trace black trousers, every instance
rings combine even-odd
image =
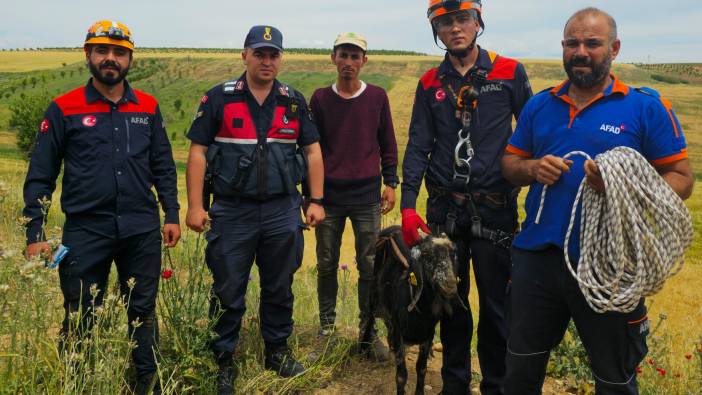
[[[87,335],[93,323],[91,310],[94,302],[95,307],[102,305],[112,261],[116,263],[121,296],[128,298],[127,313],[129,326],[128,333],[138,346],[131,352],[138,377],[148,376],[156,372],[155,351],[158,341],[158,327],[155,316],[156,300],[161,267],[161,235],[159,229],[120,239],[114,239],[83,229],[67,226],[64,231],[62,243],[70,249],[69,253],[60,264],[59,271],[61,288],[64,298],[65,315],[62,327],[62,336],[76,332],[80,335]],[[78,311],[82,312],[81,323],[77,328],[69,318],[70,314]],[[138,319],[142,324],[135,329],[131,323]],[[98,291],[96,296],[91,295],[90,290],[93,285]],[[134,280],[133,288],[128,287],[130,278]]]
[[[381,215],[379,203],[365,205],[331,206],[325,206],[326,219],[315,228],[317,264],[317,292],[319,304],[320,324],[322,328],[334,327],[336,315],[336,304],[338,289],[338,281],[337,277],[339,264],[340,248],[347,217],[351,221],[355,238],[356,264],[359,273],[358,284],[358,297],[360,317],[359,325],[362,330],[368,327],[373,319],[370,297],[374,275],[373,271],[375,252],[375,244],[380,227]]]
[[[598,314],[589,307],[576,281],[565,266],[563,250],[553,247],[542,251],[513,250],[512,285],[510,299],[510,334],[508,346],[506,392],[510,394],[540,394],[551,349],[558,345],[562,338],[572,317],[587,353],[596,385],[596,395],[638,394],[635,369],[647,353],[646,338],[649,328],[644,301],[640,302],[636,309],[627,314],[610,312]]]
[[[479,299],[479,317],[477,333],[477,351],[482,374],[480,389],[483,395],[502,394],[505,371],[505,362],[507,331],[506,310],[507,289],[510,276],[511,259],[509,251],[488,241],[471,237],[470,232],[470,215],[466,210],[462,210],[457,221],[459,233],[450,237],[458,246],[458,260],[459,292],[465,299],[470,311],[456,310],[452,316],[442,318],[440,332],[443,349],[442,379],[445,394],[468,394],[471,376],[470,369],[470,351],[473,329],[472,315],[467,300],[469,289],[469,268],[472,261]],[[513,232],[517,225],[516,202],[511,202],[505,207],[493,207],[485,205],[477,205],[484,225],[492,229]],[[432,228],[440,230],[445,222],[450,203],[445,196],[430,196],[427,205],[427,220]]]
[[[206,251],[207,264],[213,275],[213,297],[209,314],[216,315],[218,307],[223,309],[214,328],[218,336],[212,343],[211,347],[216,356],[227,358],[231,356],[238,342],[242,318],[246,310],[245,297],[252,265],[255,261],[259,269],[261,292],[259,310],[261,333],[267,348],[272,349],[285,345],[293,329],[293,305],[294,299],[292,288],[294,274],[302,263],[304,243],[300,206],[301,198],[298,194],[262,201],[239,199],[228,201],[216,200],[209,212],[212,222],[211,230],[206,234],[208,245]]]

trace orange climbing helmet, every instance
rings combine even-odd
[[[462,11],[475,10],[478,16],[480,25],[484,30],[484,25],[481,14],[482,4],[481,0],[429,0],[427,16],[431,24],[436,18],[446,14]]]
[[[102,20],[95,23],[89,28],[84,45],[95,44],[108,44],[120,46],[128,49],[132,51],[134,50],[134,44],[130,30],[127,26],[119,22],[111,20]]]

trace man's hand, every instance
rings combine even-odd
[[[180,224],[164,224],[163,231],[162,229],[164,243],[167,248],[171,248],[175,247],[179,240],[181,236]]]
[[[531,168],[531,172],[534,179],[541,184],[552,185],[558,181],[563,173],[564,172],[570,172],[570,167],[574,162],[571,160],[565,160],[562,158],[551,155],[547,155],[539,159],[534,161]]]
[[[324,220],[325,216],[325,212],[323,206],[315,203],[310,203],[305,213],[306,219],[306,223],[308,226],[315,227]]]
[[[601,174],[596,162],[593,160],[587,160],[584,164],[584,169],[586,177],[587,184],[594,190],[599,193],[603,193],[605,190],[605,185]]]
[[[51,254],[51,248],[47,241],[43,241],[41,242],[37,242],[29,244],[26,249],[25,254],[26,259],[30,259],[39,255],[45,258],[50,258]]]
[[[431,234],[431,232],[424,221],[422,219],[417,213],[415,209],[402,209],[402,235],[406,246],[410,248],[417,244],[421,239],[417,229],[422,229],[423,232],[427,234]]]
[[[189,207],[187,211],[186,218],[186,226],[190,229],[199,233],[205,230],[206,225],[209,220],[207,212],[201,207],[196,208],[194,207]]]
[[[395,193],[395,189],[388,186],[386,186],[382,194],[381,199],[381,212],[383,215],[388,213],[394,208],[396,200]]]

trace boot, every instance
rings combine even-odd
[[[305,372],[305,368],[293,358],[291,351],[286,344],[283,346],[277,347],[271,350],[267,347],[265,355],[265,368],[277,372],[282,377],[287,378],[297,376]]]
[[[375,327],[375,319],[366,319],[362,318],[360,321],[359,330],[359,348],[361,355],[362,355],[370,360],[377,362],[385,362],[389,360],[389,351],[377,334]]]
[[[151,394],[156,395],[161,395],[161,388],[157,374],[149,374],[151,375],[143,376],[138,378],[134,390],[134,395],[147,395]]]
[[[238,370],[231,357],[227,358],[220,358],[218,362],[218,370],[216,378],[217,391],[217,395],[234,395],[234,383],[238,375]]]

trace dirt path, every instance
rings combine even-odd
[[[356,394],[395,394],[395,369],[391,363],[374,363],[359,359],[354,357],[344,371],[334,377],[332,382],[326,387],[313,393],[317,395]],[[434,351],[434,357],[429,359],[425,381],[425,394],[430,395],[439,394],[442,386],[440,371],[441,367],[441,351]],[[416,362],[418,348],[415,346],[408,349],[407,361],[409,374],[409,381],[406,388],[409,394],[414,393],[414,388],[416,381],[416,376],[414,366]],[[543,388],[543,395],[555,395],[576,393],[570,390],[561,382],[548,377]],[[473,377],[479,377],[479,368],[477,359],[473,358],[472,369]],[[471,394],[480,395],[478,379],[471,386]]]

